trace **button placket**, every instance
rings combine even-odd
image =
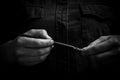
[[[66,15],[67,13],[66,12],[67,12],[67,0],[65,0],[63,1],[63,0],[58,0],[56,4],[57,4],[57,8],[56,8],[56,38],[59,40],[60,36],[59,35],[61,30],[60,30],[61,28],[60,27],[63,27],[62,29],[64,28],[64,32],[66,32],[67,15]],[[65,26],[60,26],[58,25],[59,22],[61,24]],[[66,33],[64,33],[66,35]],[[63,40],[66,41],[66,40]],[[65,38],[64,39],[65,39]]]

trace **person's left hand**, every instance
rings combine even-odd
[[[91,44],[86,47],[85,47],[82,49],[85,54],[88,55],[92,56],[93,54],[96,58],[101,59],[105,59],[111,57],[120,53],[120,35],[111,35],[107,36],[102,36],[96,40],[91,43]]]
[[[100,70],[100,72],[103,71],[103,72],[110,71],[116,72],[117,70],[117,72],[120,71],[120,53],[119,55],[120,51],[120,34],[119,36],[117,35],[111,35],[107,36],[102,36],[96,40],[91,43],[91,44],[86,47],[82,48],[83,54],[88,56],[88,59],[90,63],[92,70],[93,72],[94,70],[99,72]]]

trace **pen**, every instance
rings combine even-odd
[[[78,51],[82,52],[82,49],[79,48],[72,45],[60,42],[56,41],[54,41],[54,44],[60,45],[71,48]],[[33,38],[37,38],[39,37],[35,37],[28,35],[23,34],[18,36],[24,36]]]
[[[74,49],[78,51],[82,52],[82,49],[79,48],[72,45],[67,44],[60,42],[54,41],[54,44],[56,44],[60,45]]]

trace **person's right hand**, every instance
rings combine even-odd
[[[17,61],[19,63],[23,65],[30,66],[38,64],[44,61],[49,54],[51,49],[54,42],[51,37],[47,34],[46,30],[40,29],[33,29],[31,30],[30,30],[24,33],[24,35],[28,35],[26,36],[19,36],[15,39],[10,41],[6,44],[4,46],[3,52],[5,53],[6,51],[7,58],[10,63],[10,61],[14,62]],[[28,36],[32,36],[33,37],[28,37]],[[16,56],[11,56],[14,55]]]
[[[33,29],[25,33],[24,34],[24,35],[33,36],[31,37],[24,36],[20,36],[16,39],[17,45],[16,49],[16,53],[18,60],[18,62],[24,65],[33,65],[43,62],[46,58],[50,52],[50,51],[52,47],[52,45],[54,42],[51,37],[47,34],[46,30],[40,29]],[[36,37],[38,38],[35,38]]]

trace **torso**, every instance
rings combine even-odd
[[[26,29],[35,28],[39,28],[39,29],[43,28],[47,30],[49,35],[55,40],[58,41],[74,45],[81,48],[86,46],[93,41],[99,37],[103,35],[108,35],[109,33],[109,27],[107,22],[106,24],[106,20],[110,18],[111,16],[110,12],[108,11],[108,7],[104,4],[95,0],[92,0],[91,2],[87,0],[39,0],[33,0],[35,1],[29,0],[25,1],[25,0],[23,2],[22,8],[20,7],[16,7],[20,9],[17,9],[17,12],[18,11],[16,16],[15,19],[18,18],[18,20],[15,26],[21,26],[22,27],[18,28],[16,27],[17,31],[16,32],[20,30],[20,29],[25,31]],[[65,71],[69,71],[73,69],[73,71],[76,70],[81,70],[85,67],[87,62],[86,62],[85,58],[81,56],[77,56],[73,50],[67,49],[63,47],[56,47],[52,52],[49,58],[48,59],[49,67],[53,69],[56,68],[56,70],[61,71],[61,70]],[[31,20],[33,20],[33,22],[28,22]],[[23,14],[21,16],[21,13],[25,13]],[[23,28],[22,26],[23,24],[24,26]],[[28,23],[25,22],[27,21]]]

